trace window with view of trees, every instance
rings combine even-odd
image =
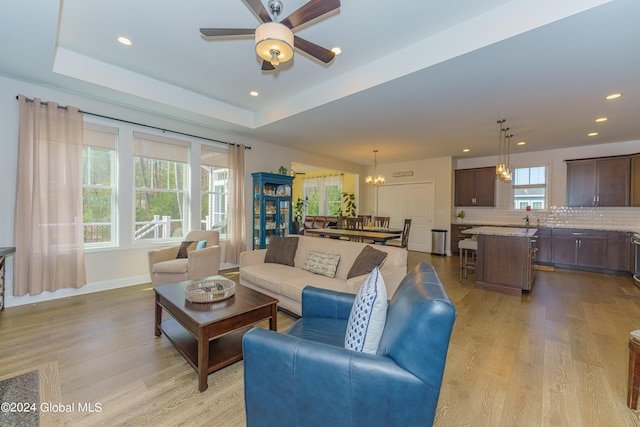
[[[184,236],[188,209],[188,162],[189,146],[188,142],[134,132],[134,169],[135,191],[135,239],[159,239]]]
[[[226,152],[217,151],[214,147],[203,145],[201,149],[201,168],[200,179],[201,201],[201,229],[206,230],[218,230],[221,236],[226,235],[227,227],[227,214],[228,180],[229,175],[228,166],[228,156]]]
[[[525,210],[529,205],[532,209],[539,210],[546,209],[547,205],[546,196],[548,192],[547,187],[546,166],[535,166],[537,167],[515,168],[513,176],[512,187],[513,207],[517,210]]]
[[[337,216],[342,215],[342,185],[336,184],[326,185],[326,197],[327,215],[332,216]]]
[[[319,215],[320,199],[320,194],[317,185],[313,185],[311,186],[305,186],[304,191],[305,199],[307,200],[306,211],[306,215]]]
[[[116,200],[116,163],[117,129],[96,125],[85,125],[83,136],[83,226],[84,241],[86,245],[112,245],[116,243],[116,228],[115,224]]]
[[[303,178],[304,195],[307,201],[306,210],[306,215],[320,215],[337,216],[342,214],[342,174],[323,176]]]
[[[221,239],[226,239],[229,196],[228,150],[224,145],[208,144],[188,137],[184,140],[140,132],[128,125],[124,126],[113,125],[110,121],[100,119],[96,121],[84,121],[83,148],[83,215],[85,248],[128,246],[135,245],[134,241],[151,243],[159,239],[180,240],[189,229],[211,229],[219,231]],[[200,185],[195,185],[200,179]]]

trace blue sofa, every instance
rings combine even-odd
[[[377,354],[355,352],[344,348],[344,337],[354,295],[310,287],[304,288],[302,298],[302,317],[284,334],[259,328],[252,329],[243,337],[245,397],[247,426],[423,426],[432,425],[438,400],[450,337],[457,313],[432,266],[423,262],[415,267],[403,280],[389,303],[386,323]]]

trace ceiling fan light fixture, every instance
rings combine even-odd
[[[255,32],[255,44],[256,52],[259,57],[275,66],[281,63],[289,61],[293,56],[294,36],[292,31],[282,24],[274,22],[268,22],[260,25]]]

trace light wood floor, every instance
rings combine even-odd
[[[438,272],[458,312],[451,340],[435,426],[640,426],[638,415],[626,407],[629,332],[640,327],[640,291],[630,278],[564,270],[539,271],[532,294],[519,298],[473,288],[473,275],[462,284],[458,282],[458,259],[411,252],[409,258],[410,267],[421,261],[431,262]],[[196,373],[165,338],[154,337],[154,296],[149,284],[132,287],[8,309],[0,314],[0,379],[36,369],[40,372],[42,401],[46,403],[76,404],[72,413],[41,413],[41,425],[199,425],[244,426],[242,361],[209,376],[209,389],[203,393],[198,392]],[[293,320],[280,312],[278,322],[280,330],[287,329]],[[89,404],[96,412],[80,412],[80,404]]]

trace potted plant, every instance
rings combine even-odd
[[[294,221],[293,219],[294,227],[294,233],[298,235],[300,228],[300,223],[303,219],[305,208],[307,204],[307,199],[302,200],[299,196],[293,207],[293,213]]]
[[[456,216],[456,222],[462,222],[462,221],[465,217],[466,214],[465,214],[464,210],[461,210]]]
[[[356,217],[356,213],[355,194],[353,193],[349,193],[343,192],[342,195],[343,202],[345,209],[345,213],[347,217]]]

